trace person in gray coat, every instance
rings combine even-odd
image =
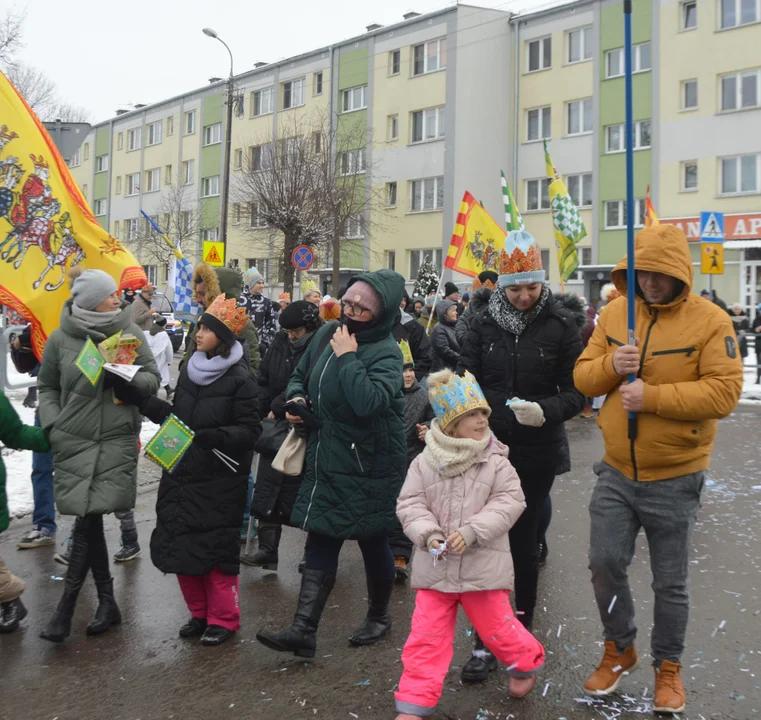
[[[431,334],[432,358],[432,373],[446,368],[453,370],[457,367],[461,349],[455,334],[455,328],[457,321],[457,303],[451,300],[443,299],[436,304],[436,314],[438,321]]]
[[[55,500],[59,513],[76,516],[63,595],[51,620],[41,635],[42,639],[60,643],[69,636],[78,594],[91,568],[100,601],[94,619],[87,628],[87,635],[96,635],[121,622],[119,609],[115,602],[107,548],[103,528],[103,514],[132,510],[136,501],[138,446],[141,417],[136,407],[118,402],[120,391],[129,383],[104,369],[93,384],[76,363],[89,337],[95,345],[120,332],[134,336],[141,341],[135,362],[141,368],[128,385],[147,398],[159,390],[160,376],[149,346],[141,330],[131,321],[131,306],[120,299],[114,279],[101,270],[87,270],[72,283],[72,299],[66,302],[62,311],[60,327],[53,332],[46,343],[38,379],[41,425],[48,435],[53,452]]]

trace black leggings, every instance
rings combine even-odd
[[[96,582],[101,581],[106,581],[110,579],[110,567],[107,546],[104,531],[102,515],[87,515],[76,519],[72,532],[72,547],[76,545],[84,550],[86,547],[86,566],[83,570],[86,574],[87,568],[91,569]]]
[[[307,536],[306,547],[306,569],[322,571],[331,575],[335,575],[337,570],[339,556],[344,540],[310,532]],[[374,577],[393,578],[395,573],[393,556],[390,549],[387,535],[379,535],[358,540],[359,547],[362,553],[367,577]]]

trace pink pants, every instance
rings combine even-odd
[[[403,650],[402,659],[404,669],[395,698],[398,712],[426,717],[433,713],[442,693],[443,683],[453,656],[453,644],[458,605],[461,605],[484,643],[500,662],[508,666],[509,675],[520,677],[532,676],[543,665],[544,649],[537,639],[515,618],[510,603],[508,590],[499,590],[459,593],[445,593],[433,590],[418,590],[410,635]]]
[[[220,626],[233,631],[240,630],[240,612],[238,576],[224,574],[216,566],[212,571],[202,576],[176,575],[186,603],[193,617],[206,619],[208,624]]]

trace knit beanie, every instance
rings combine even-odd
[[[365,281],[359,280],[348,287],[346,293],[341,300],[356,303],[371,311],[374,317],[378,317],[383,310],[383,303],[380,296],[372,286]]]
[[[546,279],[546,273],[542,266],[541,251],[537,242],[530,233],[524,230],[514,230],[509,233],[504,242],[505,248],[500,254],[500,273],[498,281],[500,288],[523,284],[544,283]]]
[[[117,284],[111,276],[102,270],[90,269],[82,273],[74,282],[72,288],[72,297],[75,304],[84,310],[93,311],[107,298],[117,290]]]
[[[459,293],[459,289],[456,284],[450,281],[445,283],[444,290],[444,297],[448,297],[450,295],[455,293]]]
[[[246,288],[250,290],[257,282],[265,280],[263,276],[256,268],[257,267],[252,267],[247,270],[244,276],[244,280]]]

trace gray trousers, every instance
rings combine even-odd
[[[639,482],[631,480],[606,463],[598,461],[593,468],[598,478],[589,507],[591,526],[589,558],[593,586],[606,640],[612,640],[621,651],[635,640],[637,631],[634,620],[634,606],[627,572],[634,555],[636,536],[643,527],[648,542],[655,598],[651,650],[654,660],[678,662],[683,652],[689,611],[688,566],[693,532],[698,513],[704,481],[703,472],[661,481]]]

